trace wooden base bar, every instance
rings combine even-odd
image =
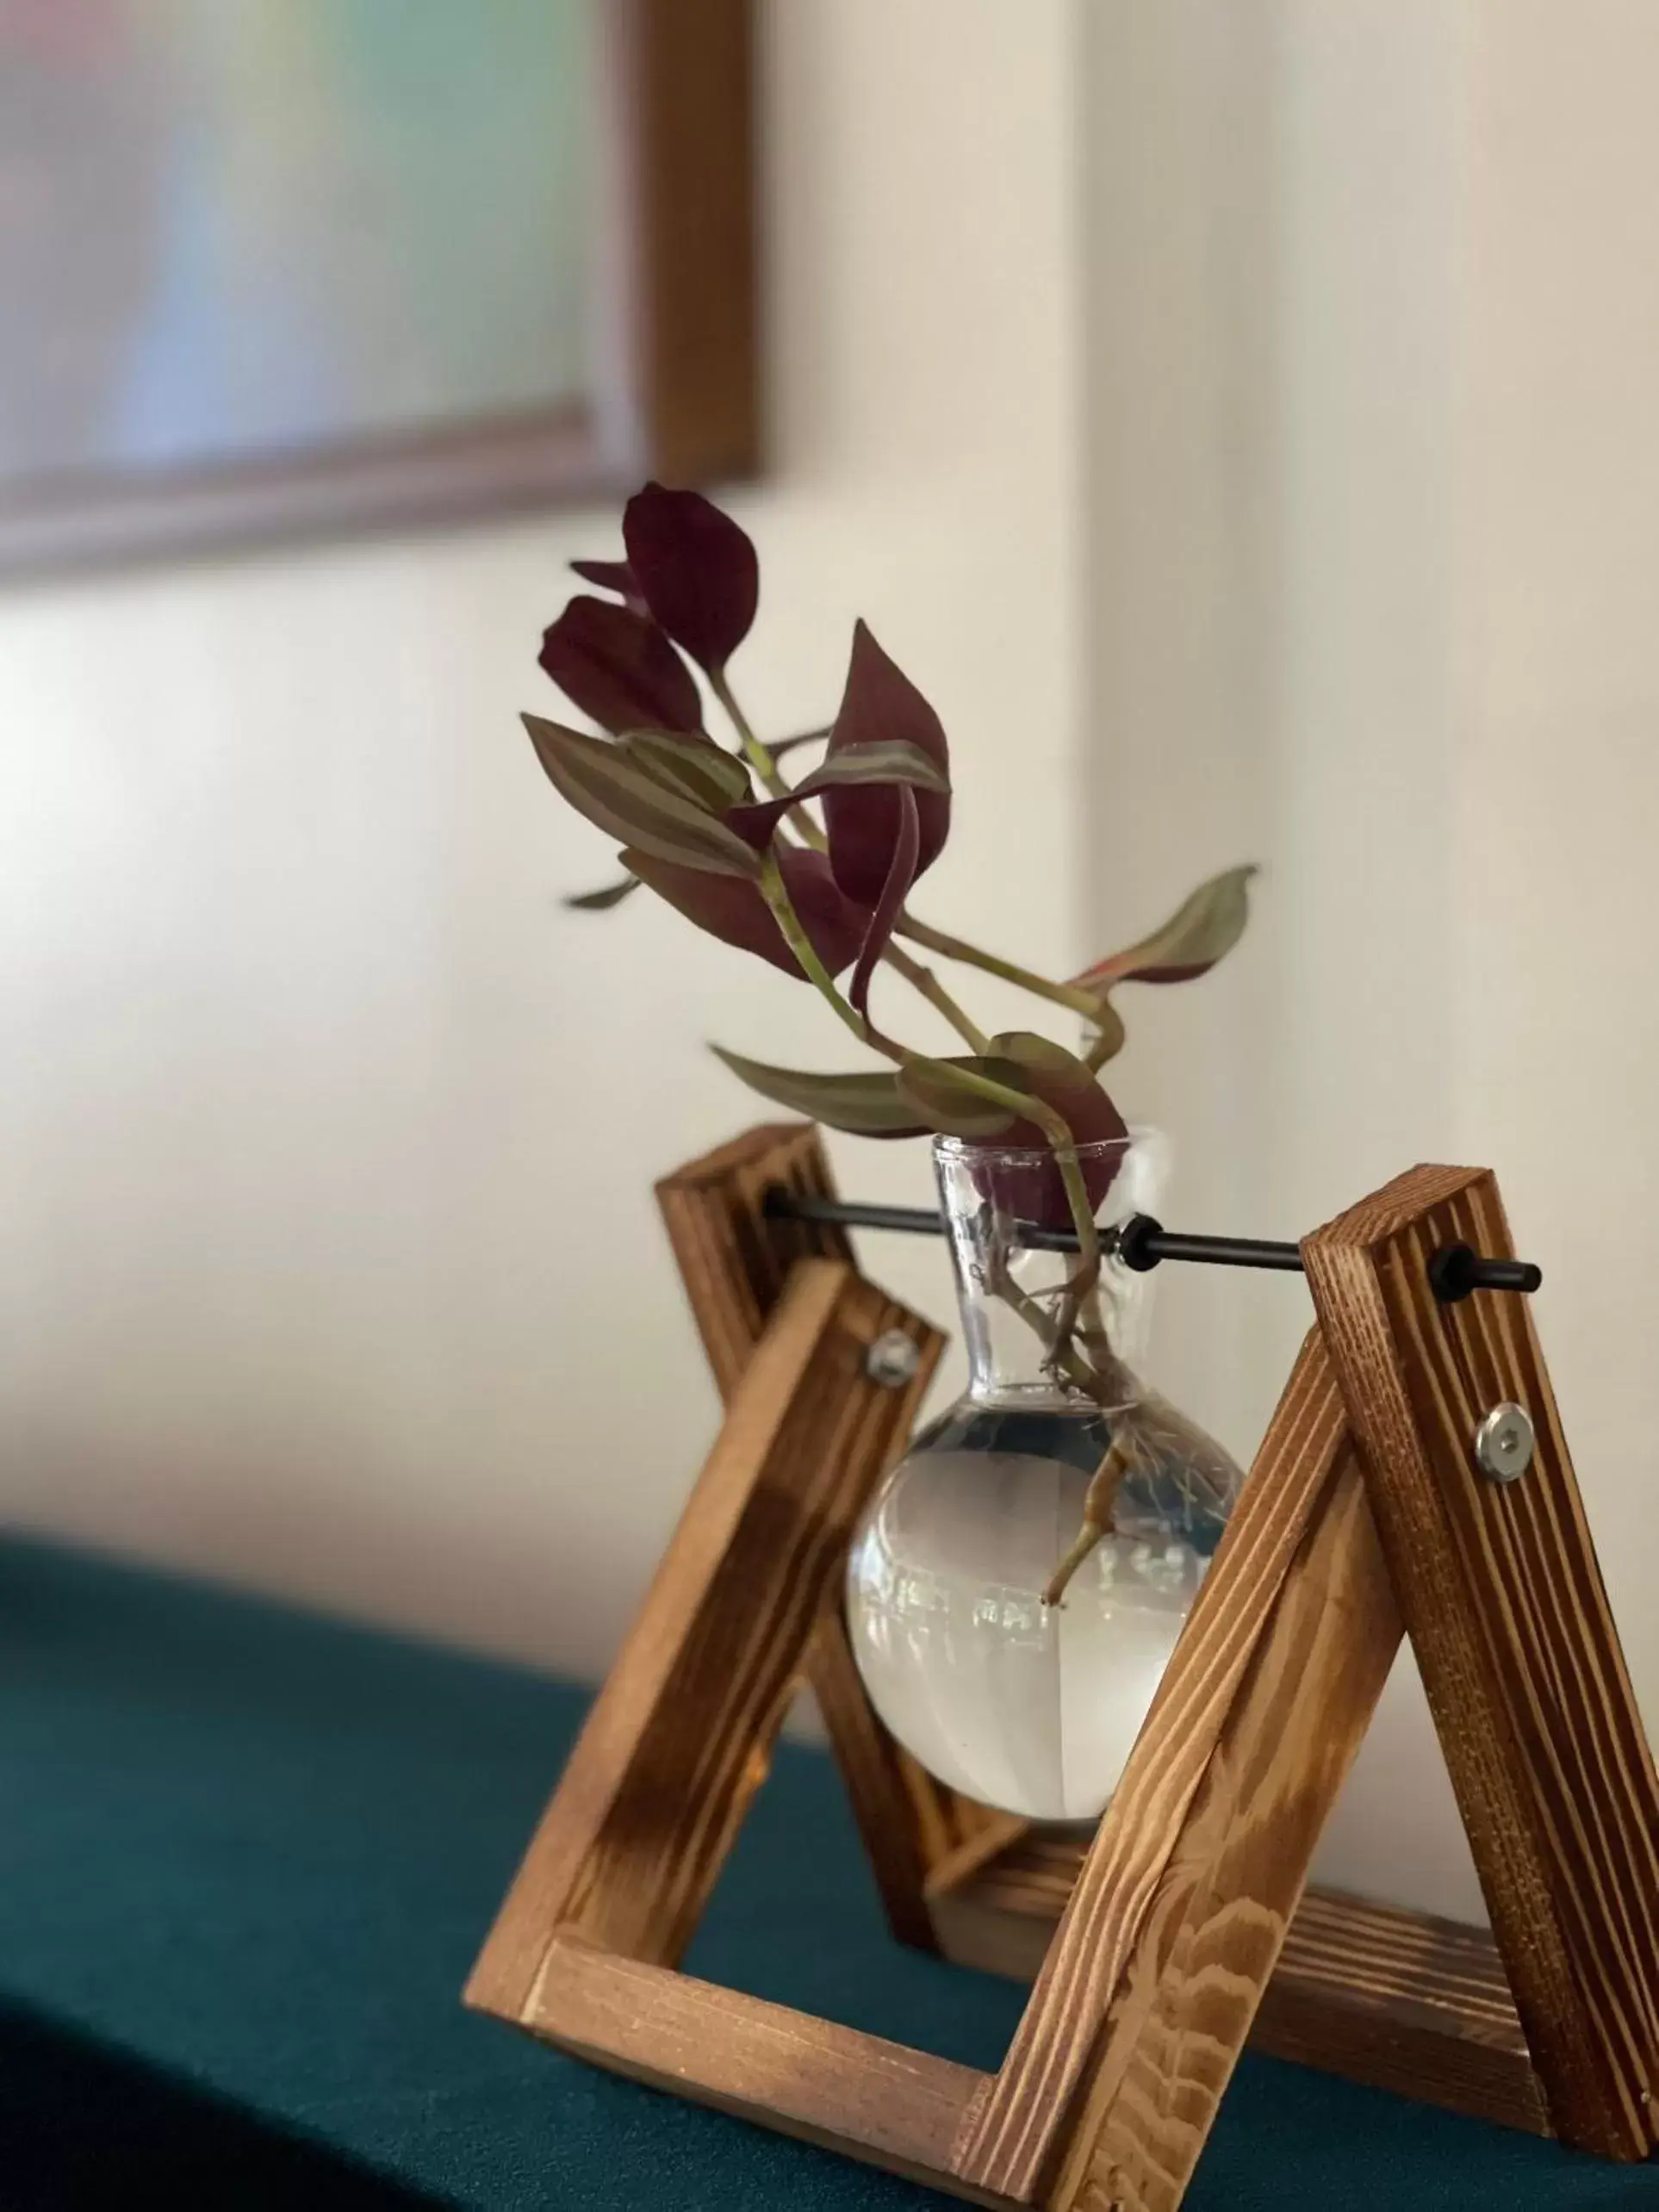
[[[1251,2049],[1541,2136],[1551,2134],[1501,1960],[1489,1930],[1323,1890],[1309,1889],[1294,1917],[1250,2033]],[[933,1889],[929,1904],[936,1946],[953,1962],[1028,1984],[1036,1978],[1076,1880],[1088,1838],[1032,1830],[960,1881]]]

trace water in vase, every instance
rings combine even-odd
[[[963,1271],[964,1321],[975,1378],[968,1394],[917,1438],[861,1522],[848,1557],[848,1617],[854,1655],[871,1700],[888,1729],[939,1780],[979,1800],[1042,1821],[1081,1821],[1099,1815],[1121,1775],[1242,1479],[1234,1463],[1195,1425],[1128,1376],[1131,1401],[1106,1409],[1042,1371],[1041,1333],[1029,1347],[970,1309],[979,1271]],[[1084,1561],[1059,1605],[1045,1605],[1042,1592],[1079,1528],[1090,1480],[1115,1439],[1123,1464],[1108,1532]],[[977,1253],[989,1227],[981,1207],[970,1218]],[[1043,1302],[1028,1274],[1022,1301]]]

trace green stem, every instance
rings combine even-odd
[[[1098,1234],[1072,1128],[1058,1110],[1035,1094],[1019,1091],[972,1070],[914,1052],[885,1038],[846,1000],[822,961],[793,909],[774,851],[768,850],[763,860],[759,888],[801,967],[847,1027],[902,1067],[919,1069],[954,1087],[979,1096],[1041,1128],[1055,1156],[1078,1240],[1080,1264],[1068,1283],[1055,1329],[1055,1356],[1069,1351],[1083,1303],[1098,1280],[1102,1259]]]
[[[1079,1241],[1079,1266],[1069,1280],[1055,1324],[1056,1350],[1070,1348],[1085,1300],[1092,1293],[1099,1279],[1102,1256],[1097,1231],[1084,1177],[1073,1140],[1066,1147],[1055,1146],[1056,1158]]]
[[[937,1010],[974,1052],[985,1053],[991,1041],[930,971],[891,942],[882,957]],[[786,796],[788,788],[768,748],[752,728],[722,670],[711,674],[711,684],[762,783],[774,797]],[[823,851],[827,840],[803,807],[792,810],[790,822],[809,844]]]
[[[780,798],[789,796],[789,786],[778,768],[771,752],[755,732],[732,692],[723,668],[710,672],[709,681],[712,690],[730,723],[753,768],[771,796]],[[805,843],[819,850],[824,850],[828,841],[802,805],[792,809],[788,818]]]
[[[914,960],[898,947],[890,943],[884,954],[884,960],[937,1010],[977,1054],[989,1052],[991,1041],[927,967]]]
[[[1102,1028],[1101,1044],[1112,1036],[1110,1048],[1101,1056],[1109,1059],[1122,1042],[1122,1024],[1114,1015],[1110,1030],[1100,1022],[1101,1000],[1080,987],[1058,983],[905,915],[901,916],[897,932],[948,959],[978,968],[1065,1007]],[[723,668],[710,673],[710,687],[731,724],[754,770],[773,798],[786,798],[789,789],[771,752],[755,731],[736,697]],[[885,957],[938,1009],[966,1040],[973,1027],[929,971],[913,963],[908,967],[898,948],[890,948]],[[795,807],[787,818],[805,843],[820,851],[827,849],[827,838],[804,807]]]
[[[1068,1123],[1047,1102],[955,1064],[916,1052],[886,1038],[850,1004],[825,968],[799,920],[785,885],[774,853],[769,849],[763,858],[759,887],[786,941],[805,972],[845,1024],[864,1041],[904,1068],[916,1068],[1004,1109],[1012,1117],[1030,1119],[1041,1128],[1059,1158],[1069,1195],[1074,1189],[1083,1196],[1087,1242],[1098,1259],[1098,1240],[1076,1157],[1075,1139]],[[1085,1240],[1084,1223],[1078,1222],[1080,1245]]]
[[[840,991],[799,920],[783,879],[774,848],[768,847],[762,857],[759,888],[786,941],[805,974],[847,1026],[864,1042],[870,1041],[869,1027]]]
[[[946,957],[978,968],[1065,1007],[1091,1022],[1097,1020],[1100,1002],[1093,994],[1078,986],[1055,982],[916,919],[907,912],[900,916],[897,933]]]
[[[1036,1335],[1048,1358],[1045,1364],[1059,1370],[1082,1391],[1104,1407],[1106,1402],[1103,1394],[1106,1387],[1091,1356],[1085,1358],[1074,1343],[1063,1352],[1057,1348],[1054,1331],[1040,1303],[1015,1283],[1004,1266],[998,1269],[991,1283],[992,1292]]]

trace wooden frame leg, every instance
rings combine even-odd
[[[805,1196],[833,1196],[834,1186],[817,1127],[798,1122],[759,1127],[659,1183],[656,1194],[717,1385],[729,1403],[747,1370],[795,1260],[818,1255],[852,1264],[851,1245],[839,1227],[767,1218],[763,1207],[767,1191],[779,1188]],[[806,1674],[817,1700],[892,1934],[900,1941],[930,1953],[940,1948],[930,1892],[935,1884],[969,1863],[972,1853],[995,1851],[1022,1831],[1025,1824],[990,1811],[937,1781],[892,1737],[870,1706],[848,1646],[838,1595],[822,1617],[807,1662]]]
[[[1519,2059],[1501,2021],[1481,2092],[1606,2155],[1640,2158],[1652,2144],[1659,2058],[1659,1793],[1525,1304],[1488,1295],[1440,1308],[1426,1288],[1430,1252],[1450,1242],[1509,1250],[1493,1179],[1476,1171],[1417,1169],[1303,1244],[1318,1316],[1111,1803],[1090,1847],[1003,2067],[989,2075],[681,1977],[673,1970],[766,1764],[793,1683],[809,1656],[894,1925],[920,1929],[939,1886],[1005,1849],[1009,1824],[942,1792],[880,1731],[856,1681],[835,1600],[853,1521],[908,1432],[940,1339],[855,1274],[835,1233],[808,1232],[786,1280],[763,1202],[770,1182],[822,1188],[823,1162],[811,1132],[765,1130],[662,1186],[663,1206],[729,1407],[725,1427],[474,1973],[469,1999],[602,2064],[996,2206],[1056,2212],[1176,2212],[1287,1936],[1318,1834],[1357,1750],[1405,1628],[1416,1646],[1530,2046],[1529,2107],[1505,2070]],[[1481,1415],[1502,1399],[1526,1406],[1539,1433],[1534,1467],[1506,1487],[1476,1471],[1469,1442]],[[870,1343],[898,1327],[919,1347],[916,1376],[890,1390],[867,1372]]]
[[[1619,2159],[1643,2159],[1655,2144],[1659,2073],[1659,1786],[1620,1648],[1527,1300],[1488,1293],[1440,1306],[1426,1287],[1429,1255],[1459,1243],[1499,1257],[1513,1252],[1494,1177],[1488,1171],[1418,1167],[1304,1241],[1308,1279],[1364,1459],[1374,1510],[1554,2131],[1575,2146]],[[1479,1471],[1472,1439],[1485,1413],[1506,1401],[1525,1407],[1537,1432],[1535,1458],[1520,1479],[1501,1485]]]
[[[836,1260],[801,1261],[732,1400],[729,1414],[624,1647],[591,1713],[469,1984],[468,2002],[515,2019],[532,2020],[555,1937],[578,1938],[635,1961],[671,1966],[687,1942],[768,1758],[858,1512],[907,1436],[941,1344],[936,1333]],[[870,1380],[864,1365],[870,1344],[890,1330],[903,1330],[918,1346],[916,1376],[897,1389]]]
[[[1400,1633],[1323,1351],[1310,1339],[1100,1833],[1046,1973],[1001,2073],[990,2076],[681,1977],[671,1971],[753,1790],[857,1507],[906,1431],[914,1393],[884,1393],[863,1376],[862,1349],[882,1327],[903,1325],[931,1351],[936,1340],[838,1262],[800,1262],[749,1371],[634,1631],[592,1715],[469,1985],[469,2000],[597,2061],[991,2204],[1012,2207],[1088,2202],[1098,2145],[1118,2187],[1138,2141],[1147,2205],[1175,2203],[1245,2034],[1305,1871],[1307,1854]],[[1182,2010],[1199,2004],[1212,2042],[1171,2125],[1136,2131],[1132,2109],[1174,2033],[1194,2054],[1202,2048]],[[1241,1790],[1264,1809],[1256,1848],[1240,1845]],[[1211,1952],[1236,1986],[1216,2009],[1208,1962]]]
[[[1115,2205],[1149,2212],[1177,2204],[1283,1941],[1319,1830],[1365,1730],[1401,1633],[1328,1360],[1316,1333],[1308,1339],[1078,1883],[996,2085],[957,2150],[962,2178],[1021,2203]]]

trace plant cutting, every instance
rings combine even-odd
[[[588,912],[618,907],[642,885],[699,929],[811,985],[861,1048],[861,1065],[829,1074],[775,1066],[716,1047],[730,1071],[766,1099],[842,1131],[879,1140],[933,1136],[974,1376],[967,1396],[923,1436],[878,1498],[852,1550],[848,1598],[860,1663],[878,1709],[927,1765],[976,1796],[1049,1817],[1080,1817],[1105,1801],[1179,1625],[1241,1478],[1221,1450],[1138,1379],[1133,1366],[1146,1286],[1113,1259],[1112,1226],[1149,1203],[1158,1145],[1128,1126],[1102,1077],[1126,1039],[1116,995],[1125,985],[1164,985],[1205,975],[1238,941],[1247,918],[1248,866],[1202,883],[1159,929],[1073,977],[1057,980],[929,923],[912,906],[916,885],[947,844],[954,801],[947,736],[932,706],[861,621],[855,627],[841,703],[824,727],[767,743],[743,711],[730,670],[759,608],[759,562],[744,531],[702,495],[650,484],[627,503],[622,558],[574,563],[585,584],[544,634],[540,667],[599,734],[534,713],[524,719],[544,772],[564,798],[618,845],[617,878],[567,903]],[[1066,1017],[1078,1048],[1034,1029],[987,1033],[923,955],[997,977]],[[1099,1668],[1103,1652],[1127,1687],[1110,1714],[1067,1719],[1066,1685]],[[900,989],[923,998],[952,1028],[964,1049],[941,1055],[905,1040]],[[1001,1715],[989,1738],[965,1749],[969,1709]],[[1023,1762],[1010,1748],[1045,1712],[1044,1746]],[[1061,1603],[1087,1569],[1088,1602]]]

